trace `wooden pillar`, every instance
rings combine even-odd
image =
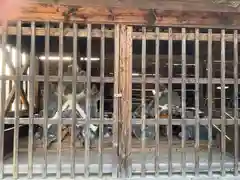
[[[120,50],[119,79],[119,93],[121,94],[119,110],[119,133],[118,138],[119,136],[119,160],[120,172],[120,176],[124,178],[131,176],[131,148],[131,144],[132,121],[131,123],[132,117],[132,112],[131,114],[132,108],[132,34],[131,36],[132,31],[132,27],[124,25],[120,25]]]

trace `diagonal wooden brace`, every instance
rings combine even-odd
[[[6,101],[5,110],[5,116],[7,112],[9,112],[10,109],[12,104],[14,101],[16,89],[16,86],[14,85]],[[27,109],[29,109],[29,105],[26,94],[21,86],[20,91],[20,96],[21,100],[27,107]],[[10,58],[6,58],[6,62],[9,68],[10,68],[10,72],[13,74],[16,74],[16,71],[11,61],[10,62]],[[27,72],[27,70],[29,67],[30,63],[29,58],[27,62],[23,67],[22,67],[20,71],[20,75],[22,75]]]

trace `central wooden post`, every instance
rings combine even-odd
[[[132,124],[131,119],[132,121],[132,27],[124,25],[120,25],[120,50],[119,79],[119,94],[121,95],[119,107],[119,135],[118,133],[119,140],[118,145],[119,143],[119,160],[120,172],[120,176],[125,177],[129,177],[131,174],[131,140]]]

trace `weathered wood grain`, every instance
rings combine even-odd
[[[177,2],[175,2],[177,7],[176,9],[172,8],[168,8],[162,9],[162,6],[154,6],[154,10],[149,10],[146,6],[145,8],[131,7],[126,8],[119,6],[96,6],[92,6],[88,5],[78,6],[73,8],[66,5],[58,4],[43,4],[41,3],[35,4],[23,10],[24,12],[19,19],[26,21],[61,21],[89,23],[108,24],[120,23],[132,25],[133,24],[143,25],[160,26],[177,26],[212,27],[240,27],[240,15],[237,9],[229,9],[221,6],[221,8],[215,11],[208,9],[201,10],[201,6],[200,5],[187,10],[181,9],[181,7],[177,5]],[[189,7],[185,3],[184,7]],[[197,11],[196,8],[202,11],[201,12]]]
[[[238,6],[234,6],[234,3],[230,2],[220,2],[217,0],[162,0],[161,1],[157,0],[97,0],[99,1],[91,0],[86,1],[84,0],[34,0],[33,2],[45,3],[52,4],[59,4],[75,6],[90,7],[105,7],[112,8],[110,7],[131,8],[158,9],[162,10],[166,10],[197,11],[204,11],[225,12],[237,12],[239,11]]]

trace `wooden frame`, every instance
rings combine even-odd
[[[119,35],[114,34],[114,36],[120,39],[115,39],[115,43],[120,43],[116,46],[119,48],[119,57],[115,57],[115,61],[119,59],[115,76],[117,87],[114,87],[114,114],[115,112],[114,131],[119,133],[115,136],[113,142],[115,152],[118,159],[113,161],[113,165],[120,166],[119,172],[121,177],[130,177],[132,172],[131,151],[132,142],[131,134],[132,119],[131,115],[132,101],[132,82],[140,82],[143,86],[148,80],[155,84],[160,81],[170,84],[168,98],[170,109],[172,109],[172,84],[177,83],[190,83],[189,79],[198,86],[201,83],[209,84],[223,81],[221,93],[227,80],[236,86],[239,81],[238,79],[199,78],[199,71],[195,78],[186,78],[186,67],[184,67],[182,79],[178,78],[172,79],[173,53],[173,47],[172,43],[174,39],[171,26],[184,27],[220,28],[222,27],[231,29],[240,27],[240,16],[237,8],[232,8],[220,5],[213,5],[205,0],[202,4],[197,1],[180,2],[174,1],[170,2],[153,0],[149,4],[142,0],[138,1],[134,0],[123,2],[101,1],[98,7],[93,7],[94,1],[91,0],[87,3],[81,1],[71,0],[67,1],[60,1],[58,5],[47,5],[43,3],[35,4],[31,7],[27,9],[20,19],[23,21],[46,21],[44,33],[47,37],[45,41],[45,56],[49,57],[49,40],[51,33],[50,21],[56,22],[63,21],[67,23],[73,21],[74,31],[72,35],[74,38],[74,59],[77,60],[77,37],[78,33],[76,22],[87,24],[87,55],[89,60],[87,63],[87,94],[90,95],[91,81],[95,79],[91,77],[91,31],[92,28],[91,23],[104,24],[120,24],[118,31]],[[164,26],[170,26],[166,37],[169,42],[168,64],[169,70],[168,78],[161,78],[157,77],[149,79],[144,76],[141,78],[132,78],[132,50],[133,30],[131,25]],[[44,126],[44,162],[43,177],[47,177],[48,170],[47,147],[48,135],[46,130],[49,122],[47,109],[48,89],[48,82],[50,82],[52,77],[59,81],[57,76],[49,76],[48,72],[49,62],[45,61],[45,76],[36,76],[36,82],[41,78],[45,83],[44,89],[46,96],[44,96],[44,118],[40,120]],[[169,120],[159,121],[157,109],[154,121],[144,118],[144,122],[140,118],[139,123],[143,122],[142,133],[150,120],[156,127],[161,124],[169,126],[169,135],[172,130],[170,127],[175,123],[170,115],[173,113],[169,109]],[[89,147],[89,136],[85,140],[86,144],[85,149],[85,167],[84,171],[85,177],[89,177],[89,166],[90,162]],[[75,137],[72,136],[71,143],[71,176],[74,177],[76,172],[75,159]],[[13,158],[14,178],[18,177],[18,140],[14,140],[14,156]],[[173,138],[169,136],[168,153],[168,171],[170,177],[174,168],[172,164],[172,144]],[[196,162],[195,166],[197,175],[200,165],[198,152],[200,147],[199,138],[199,134],[196,135],[195,154]],[[160,40],[162,36],[159,37],[159,28],[157,32],[149,35],[146,31],[144,35],[136,34],[137,39],[154,39]],[[25,66],[22,70],[18,67],[17,74],[10,64],[10,69],[16,74],[12,75],[20,84],[20,78],[30,78],[29,75],[24,77]],[[178,37],[183,40],[182,49],[183,47],[182,59],[186,62],[186,53],[184,49],[186,45],[187,36],[185,29]],[[24,119],[20,119],[17,112],[14,119],[15,123],[14,135],[18,134],[19,122],[29,123],[29,118]],[[226,130],[224,129],[221,133],[223,142],[221,167],[224,169],[224,162],[226,145],[224,141]],[[58,176],[61,177],[61,142],[59,139],[58,160]],[[23,89],[14,90],[10,93],[11,95],[8,99],[7,104],[12,101],[16,92],[19,92],[15,96],[24,95]],[[76,84],[79,80],[75,73],[68,79],[73,82],[73,94],[76,94]],[[89,97],[87,100],[87,122],[81,122],[88,125],[94,120],[90,118]],[[29,143],[29,164],[32,165],[33,146]],[[197,30],[197,40],[192,32],[193,39],[197,45],[197,51],[199,51],[199,44],[200,36]],[[142,138],[142,150],[143,156],[145,151],[145,134]],[[33,123],[41,124],[39,120],[34,122],[32,117],[30,133],[33,134]],[[19,29],[22,29],[19,21],[16,33],[19,38],[20,36]],[[186,170],[186,162],[183,158],[182,164],[184,164],[182,173],[184,174]],[[200,119],[197,116],[194,123],[199,128]],[[186,147],[185,137],[183,137],[182,144],[183,151]],[[202,120],[211,125],[214,123],[210,116],[208,121]],[[239,122],[235,114],[234,124],[236,128]],[[102,125],[108,121],[101,117],[102,121],[97,123]],[[155,160],[155,169],[158,170],[158,157]],[[220,36],[221,42],[225,41],[225,33]],[[74,114],[72,125],[75,125],[77,118]],[[199,65],[199,57],[195,57],[197,68]],[[62,23],[60,35],[63,36],[64,28]],[[58,123],[59,127],[66,121],[62,119]],[[221,125],[225,128],[225,118],[222,119]],[[18,40],[18,49],[21,49],[20,37]],[[99,79],[104,83],[105,79],[102,74]],[[142,173],[145,169],[144,165],[145,161],[142,161]],[[159,61],[159,53],[156,53],[156,62]],[[102,149],[101,144],[98,151],[101,156]],[[197,109],[196,112],[199,112],[199,101],[196,105]],[[99,173],[101,177],[103,167],[100,167]],[[34,32],[35,24],[32,24],[31,30]],[[225,48],[225,44],[221,46],[221,53]],[[31,109],[29,115],[33,117],[33,109]],[[233,40],[239,38],[238,34],[236,33]],[[225,64],[225,56],[220,58]],[[142,103],[145,107],[145,94]],[[209,144],[209,150],[210,152],[213,144]],[[33,174],[33,169],[30,170],[29,176]],[[146,58],[144,54],[143,61],[146,64]],[[210,160],[208,166],[212,166],[212,160]],[[182,92],[187,91],[184,85]],[[112,173],[115,177],[115,166]],[[32,34],[32,42],[36,41],[35,40]],[[160,90],[155,88],[158,95]],[[145,68],[141,70],[145,75]],[[59,48],[62,52],[62,43]],[[31,47],[32,53],[36,51]],[[61,81],[67,77],[61,77]],[[156,140],[156,144],[159,144],[159,140]],[[192,118],[188,121],[192,123]],[[98,162],[102,162],[100,157]],[[155,110],[159,107],[156,105]],[[195,98],[199,100],[199,96]],[[225,112],[224,108],[221,112]],[[235,167],[235,171],[239,168]],[[184,125],[187,125],[187,120]],[[182,120],[185,119],[183,115]],[[129,5],[128,9],[125,8]]]

